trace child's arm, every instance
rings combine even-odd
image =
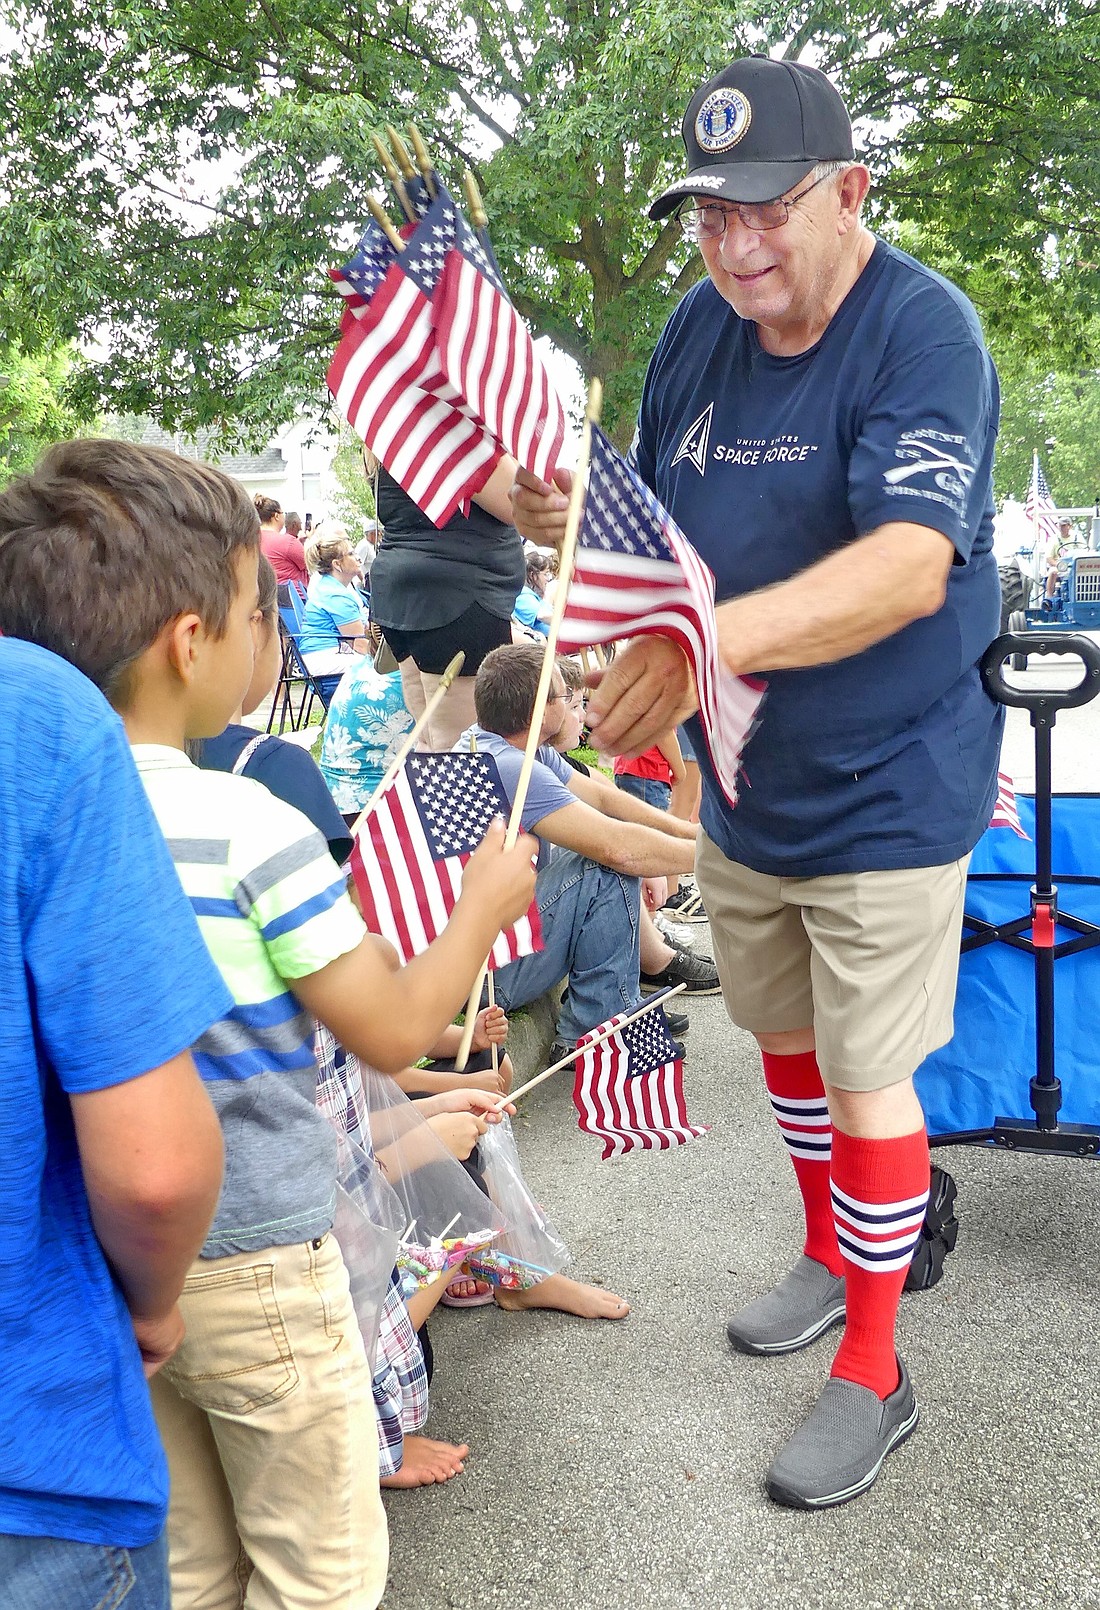
[[[405,1069],[435,1041],[466,1002],[472,984],[500,930],[524,915],[534,897],[533,839],[523,834],[510,852],[503,849],[505,826],[497,821],[465,867],[461,895],[444,930],[423,954],[401,967],[390,944],[368,933],[357,947],[316,972],[287,982],[306,1009],[323,1022],[346,1048],[386,1074]]]
[[[686,780],[686,768],[675,729],[671,729],[658,738],[655,745],[671,769],[673,786]]]

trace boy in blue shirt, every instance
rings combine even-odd
[[[183,752],[187,740],[218,733],[241,702],[254,670],[252,624],[257,608],[257,514],[242,487],[214,469],[158,450],[100,440],[60,444],[5,495],[0,523],[0,630],[32,633],[95,677],[122,714],[138,765],[205,939],[230,989],[232,1004],[196,1045],[196,1061],[220,1117],[226,1144],[226,1179],[213,1224],[183,1289],[186,1340],[156,1386],[155,1403],[171,1469],[170,1547],[174,1610],[239,1606],[242,1575],[259,1604],[323,1604],[331,1610],[373,1610],[384,1590],[388,1544],[379,1495],[371,1376],[339,1248],[331,1236],[336,1192],[335,1136],[317,1109],[312,1017],[319,1017],[348,1048],[385,1072],[414,1062],[452,1019],[500,928],[525,912],[534,892],[530,839],[504,853],[502,824],[472,858],[450,923],[430,951],[401,969],[388,945],[366,932],[320,834],[306,818],[251,779],[197,769]]]
[[[207,1232],[221,1181],[221,1132],[187,1050],[228,1007],[229,995],[206,951],[132,762],[121,724],[98,691],[68,664],[32,644],[0,638],[0,818],[5,826],[0,888],[0,1388],[5,1426],[0,1445],[0,1599],[14,1610],[74,1610],[124,1599],[129,1610],[169,1610],[164,1532],[169,1478],[143,1379],[171,1358],[183,1334],[177,1301],[189,1266]]]

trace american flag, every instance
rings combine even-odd
[[[350,259],[340,267],[328,270],[329,275],[346,302],[346,307],[358,316],[362,315],[396,257],[396,251],[381,229],[372,222],[361,237]]]
[[[526,469],[548,482],[553,478],[565,436],[565,411],[544,362],[535,350],[530,334],[508,299],[494,263],[459,210],[455,208],[454,232],[435,295],[433,311],[441,360],[447,376],[500,445]]]
[[[1058,533],[1054,501],[1044,473],[1040,465],[1038,453],[1034,452],[1032,474],[1024,505],[1025,514],[1032,522],[1035,530],[1037,543],[1044,548],[1054,541]]]
[[[416,753],[372,808],[357,837],[350,861],[367,928],[392,942],[404,963],[424,951],[443,929],[461,892],[463,868],[495,817],[508,815],[508,805],[494,761],[486,754]],[[499,935],[489,957],[493,969],[543,948],[537,905],[533,901],[523,919]]]
[[[1030,836],[1023,827],[1019,816],[1014,785],[1012,777],[1003,771],[998,771],[998,789],[993,812],[989,825],[992,828],[1009,827],[1021,838],[1029,840]]]
[[[388,261],[368,230],[352,260],[332,275],[347,297],[340,342],[328,371],[328,384],[343,415],[416,504],[438,528],[487,483],[501,455],[501,449],[446,378],[441,368],[432,325],[431,302],[455,228],[456,209],[444,190],[409,234],[405,250],[398,254],[387,241]]]
[[[766,685],[758,679],[735,676],[724,668],[718,656],[714,577],[667,512],[598,427],[593,427],[589,483],[579,535],[575,569],[559,638],[560,648],[573,651],[626,636],[653,635],[669,637],[683,649],[694,673],[705,736],[719,784],[731,806],[737,802],[736,782],[741,752],[755,725]]]
[[[683,1066],[679,1049],[670,1032],[663,1008],[658,1007],[619,1029],[618,1025],[630,1014],[619,1014],[592,1031],[593,1036],[613,1027],[618,1031],[599,1044],[589,1045],[592,1035],[579,1039],[573,1097],[582,1131],[604,1141],[602,1160],[638,1149],[668,1149],[705,1134],[708,1128],[688,1122],[683,1085]]]

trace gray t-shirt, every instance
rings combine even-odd
[[[521,816],[521,825],[525,831],[535,832],[540,821],[553,812],[578,801],[568,786],[572,772],[567,762],[549,746],[541,745],[537,751]],[[514,801],[524,754],[502,737],[475,725],[464,733],[453,747],[457,751],[469,754],[472,736],[479,752],[491,755],[495,760],[509,805]],[[540,839],[537,865],[540,870],[549,858],[552,846]]]

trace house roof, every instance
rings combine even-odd
[[[138,440],[143,444],[167,449],[185,457],[209,462],[229,475],[241,480],[282,478],[287,472],[287,462],[279,447],[273,444],[259,453],[236,452],[222,453],[217,451],[215,433],[199,430],[194,437],[166,431],[151,423],[146,423]]]

